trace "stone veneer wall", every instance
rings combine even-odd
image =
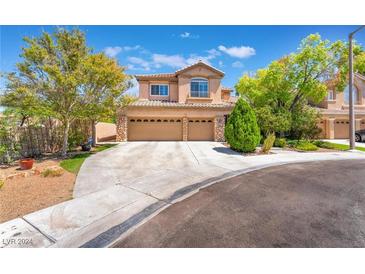
[[[183,125],[182,123],[183,129],[183,141],[188,141],[188,119],[187,117],[183,117],[182,121]]]
[[[116,132],[116,141],[120,142],[124,142],[127,141],[127,116],[125,115],[119,115],[118,118]]]
[[[224,116],[217,116],[214,121],[214,141],[219,142],[223,142],[225,141],[224,132],[225,124],[225,120]]]

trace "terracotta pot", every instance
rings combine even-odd
[[[34,161],[34,159],[30,158],[24,158],[19,161],[20,165],[20,167],[23,171],[24,170],[32,169]]]

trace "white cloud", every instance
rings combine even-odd
[[[164,65],[176,68],[178,68],[186,66],[187,62],[186,61],[181,55],[171,55],[157,54],[153,54],[152,56],[152,60],[155,65]]]
[[[150,66],[150,62],[147,61],[141,58],[137,57],[128,57],[127,59],[131,64],[128,65],[128,68],[132,70],[142,70],[149,71],[151,69]],[[137,65],[139,66],[134,66]]]
[[[232,67],[237,68],[242,68],[243,66],[243,64],[239,61],[234,62],[232,63]]]
[[[137,46],[124,46],[123,49],[125,51],[138,50],[143,48],[139,45],[135,45]]]
[[[183,32],[185,33],[181,33],[180,36],[181,38],[186,39],[198,39],[199,37],[199,35],[194,35],[188,32]]]
[[[126,90],[125,94],[131,95],[134,96],[138,96],[139,92],[139,85],[137,80],[136,82],[135,78],[133,81],[132,79],[133,85],[133,86],[127,90]]]
[[[117,56],[122,50],[122,48],[118,46],[114,47],[107,47],[104,49],[104,53],[108,56],[113,58]]]
[[[104,49],[104,53],[108,56],[113,58],[117,56],[117,55],[123,51],[141,50],[143,50],[143,48],[139,45],[135,45],[137,46],[122,46],[124,47],[116,46],[111,46],[107,47]]]
[[[209,55],[210,56],[215,56],[213,57],[219,56],[222,54],[217,50],[213,48],[213,49],[208,50],[206,51]]]
[[[228,48],[222,45],[221,45],[217,48],[221,51],[224,52],[229,55],[233,57],[240,58],[247,58],[256,54],[255,49],[250,47],[244,46],[236,47],[232,47]]]
[[[218,63],[219,67],[224,67],[224,65],[223,61],[220,60]]]

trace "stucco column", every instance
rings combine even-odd
[[[127,121],[128,119],[126,115],[119,115],[118,118],[116,132],[116,141],[121,142],[123,142],[127,141]]]
[[[335,135],[334,136],[335,131],[334,133],[335,122],[335,118],[329,118],[327,121],[327,133],[326,138],[333,139],[334,139]]]
[[[224,134],[225,120],[224,116],[216,116],[214,120],[214,141],[219,142],[223,142],[225,141]]]
[[[363,119],[355,119],[355,130],[360,130],[361,126],[361,120]]]
[[[182,121],[183,133],[183,141],[188,141],[188,119],[187,117],[183,117]]]

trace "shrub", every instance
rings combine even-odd
[[[291,134],[290,134],[292,138],[300,140],[303,139],[313,139],[317,138],[321,131],[321,130],[318,126],[318,122],[320,118],[320,114],[318,110],[308,105],[300,106],[295,108],[292,115]]]
[[[287,143],[285,138],[276,138],[274,142],[274,147],[278,147],[283,148],[287,146]]]
[[[40,174],[44,177],[58,177],[62,175],[63,174],[63,170],[61,169],[56,169],[48,168],[46,169]]]
[[[5,182],[4,180],[0,179],[0,189],[4,186]]]
[[[336,149],[336,145],[332,143],[328,142],[323,142],[325,141],[316,140],[318,141],[313,141],[313,144],[317,146],[318,147],[328,149]]]
[[[268,153],[272,147],[274,143],[275,139],[275,133],[272,133],[268,135],[263,144],[261,152],[262,151],[264,153]]]
[[[312,143],[307,141],[298,141],[296,145],[294,146],[297,150],[306,151],[314,151],[318,150],[318,147]]]
[[[255,114],[254,112],[247,102],[243,98],[239,98],[233,110],[228,119],[227,123],[225,127],[225,136],[226,140],[232,149],[243,152],[250,152],[255,151],[256,147],[260,141],[260,133]]]

